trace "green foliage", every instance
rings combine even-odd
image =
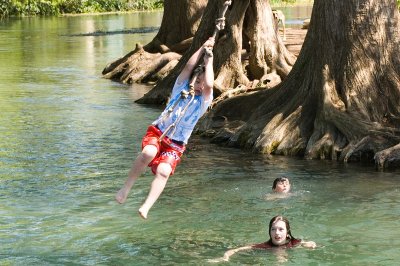
[[[163,1],[157,0],[134,0],[136,1],[129,0],[127,2],[127,9],[130,10],[148,10],[162,8],[163,6]]]
[[[85,7],[83,1],[85,0],[60,0],[58,4],[58,6],[61,14],[62,13],[84,13],[85,11]]]
[[[21,7],[21,3],[11,0],[3,0],[0,4],[0,17],[6,17],[13,14],[18,13],[19,13],[22,8]]]
[[[46,16],[69,13],[78,13],[101,12],[127,11],[159,9],[163,7],[163,0],[1,0],[0,5],[0,17],[15,16],[25,16],[42,15]]]
[[[51,15],[55,15],[59,13],[59,8],[58,10],[57,6],[54,6],[51,1],[40,0],[42,1],[37,1],[36,4],[35,9],[36,7],[36,13],[34,14],[43,15],[47,15],[45,16]]]
[[[158,0],[160,1],[155,1],[153,4],[153,8],[158,9],[159,9],[163,8],[164,2],[163,0]],[[400,1],[400,0],[397,0],[399,1]]]
[[[27,16],[36,15],[54,15],[59,13],[58,7],[54,5],[54,1],[46,0],[24,0],[20,1],[14,0],[3,0],[0,6],[0,11],[1,17],[4,17],[12,15],[29,15]]]

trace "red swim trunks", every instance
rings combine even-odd
[[[172,140],[165,136],[160,144],[159,138],[163,133],[155,126],[151,125],[148,128],[145,136],[142,141],[142,149],[147,145],[152,145],[156,146],[158,151],[156,157],[150,162],[148,166],[151,167],[152,171],[155,175],[158,165],[162,162],[170,164],[171,168],[172,168],[171,175],[173,175],[176,167],[179,163],[182,155],[185,150],[185,145],[182,143],[178,143]]]

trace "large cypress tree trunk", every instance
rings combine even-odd
[[[230,99],[217,105],[203,121],[198,130],[212,136],[214,141],[247,148],[260,152],[274,154],[303,156],[307,158],[330,159],[348,162],[364,160],[376,163],[378,167],[399,166],[399,161],[400,119],[400,60],[399,13],[394,0],[333,0],[329,1],[315,0],[310,25],[301,51],[296,63],[286,80],[272,89]]]
[[[215,78],[214,87],[215,97],[220,95],[239,85],[250,87],[255,85],[265,87],[266,80],[272,80],[275,85],[286,77],[296,58],[288,51],[274,28],[272,11],[268,0],[242,0],[233,2],[229,10],[226,14],[226,27],[220,33],[214,49],[214,62]],[[208,3],[190,49],[185,53],[176,67],[147,94],[137,102],[141,103],[162,104],[166,102],[175,79],[194,51],[213,33],[215,26],[215,21],[219,16],[225,0],[215,0]]]
[[[178,1],[168,0],[164,0],[164,13],[159,32],[152,41],[143,47],[138,43],[135,49],[123,57],[113,62],[106,66],[102,73],[104,77],[124,83],[145,82],[151,81],[155,82],[165,77],[177,64],[181,56],[190,46],[208,0],[201,0],[197,1],[185,0]]]
[[[273,28],[278,26],[274,21],[269,3],[269,1],[261,0],[250,1],[250,6],[246,12],[246,18],[244,32],[248,37],[250,44],[249,64],[247,68],[247,72],[250,79],[256,79],[265,83],[266,80],[270,80],[269,86],[271,87],[276,85],[282,81],[289,73],[296,59],[286,48],[279,34],[277,36],[278,29]]]
[[[190,0],[180,1],[176,1],[166,0],[164,3],[164,13],[161,25],[158,33],[152,41],[144,47],[144,50],[151,53],[171,51],[180,53],[185,52],[190,45],[193,37],[197,30],[203,13],[208,1],[207,0],[197,1]]]

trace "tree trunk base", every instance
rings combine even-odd
[[[176,65],[181,57],[181,55],[174,52],[158,53],[150,53],[145,51],[141,45],[137,44],[135,49],[123,57],[113,62],[106,66],[102,73],[104,77],[109,79],[127,84],[137,83],[155,82],[166,76]]]

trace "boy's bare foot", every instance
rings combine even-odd
[[[120,189],[117,193],[115,197],[115,199],[118,203],[123,204],[126,200],[129,192],[130,191],[126,189],[127,188],[124,188],[124,187]]]
[[[148,210],[146,209],[142,206],[138,211],[138,212],[141,217],[141,218],[146,219],[147,219]]]

